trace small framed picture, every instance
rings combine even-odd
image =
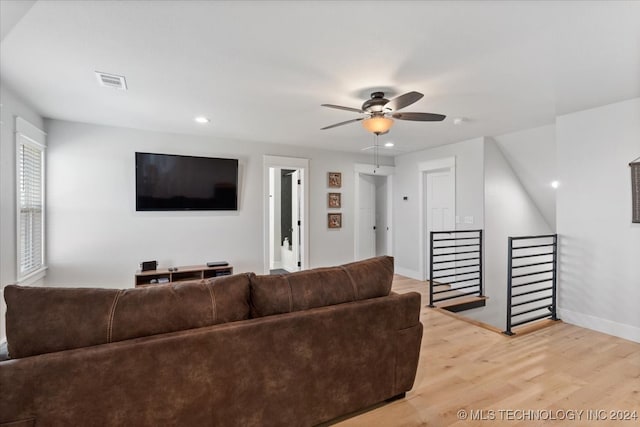
[[[329,213],[328,216],[328,228],[333,229],[337,229],[342,227],[342,214],[340,213]]]
[[[331,208],[341,208],[341,193],[328,193],[328,207]]]
[[[329,172],[328,175],[328,187],[333,188],[341,188],[341,173],[339,172]]]

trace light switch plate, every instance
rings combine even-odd
[[[472,224],[474,223],[474,219],[473,216],[465,216],[464,219],[464,223],[467,224]]]

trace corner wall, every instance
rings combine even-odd
[[[551,182],[557,179],[555,125],[551,124],[495,137],[493,138],[524,188],[543,216],[550,228],[555,231],[556,208],[555,191],[551,186]]]
[[[557,193],[557,229],[560,236],[560,268],[559,301],[560,316],[563,321],[635,341],[640,343],[640,224],[631,224],[631,192],[629,163],[640,155],[640,97],[630,100],[558,117],[556,127],[557,132],[558,166],[560,186]]]
[[[19,98],[0,81],[1,124],[0,129],[0,258],[0,290],[4,291],[4,286],[15,282],[17,278],[17,265],[16,254],[17,250],[16,237],[16,166],[15,117],[21,117],[43,130],[43,120],[36,111]],[[5,315],[6,309],[4,298],[0,296],[0,341],[5,340]]]
[[[484,266],[485,294],[488,298],[486,306],[480,309],[465,311],[464,315],[500,328],[504,330],[506,325],[508,237],[531,235],[548,234],[552,231],[496,142],[486,137],[484,147],[484,192],[485,210],[484,233]]]

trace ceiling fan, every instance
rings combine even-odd
[[[384,92],[375,92],[371,93],[371,98],[365,101],[360,109],[330,104],[321,104],[321,106],[364,114],[364,116],[324,127],[320,130],[325,130],[359,121],[363,121],[363,125],[365,129],[378,135],[386,133],[394,124],[394,119],[400,120],[421,121],[441,121],[445,119],[445,115],[430,113],[409,112],[403,113],[397,111],[410,105],[421,99],[424,95],[418,92],[412,91],[389,100],[384,97]]]

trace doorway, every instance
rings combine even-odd
[[[430,232],[435,231],[455,230],[456,226],[455,215],[455,183],[456,179],[455,166],[455,158],[451,157],[419,164],[420,228],[420,264],[422,280],[427,280],[430,274],[428,261],[430,254]]]
[[[376,256],[387,255],[392,255],[392,179],[393,167],[378,167],[374,170],[371,165],[356,165],[355,180],[355,247],[355,259],[360,260]]]
[[[264,274],[293,272],[308,268],[308,231],[307,224],[308,213],[306,193],[308,186],[306,182],[306,175],[308,160],[303,159],[269,156],[265,156],[265,259]]]
[[[300,252],[300,232],[301,220],[300,216],[301,210],[299,205],[301,181],[300,176],[300,170],[271,167],[269,171],[270,181],[270,212],[272,212],[270,224],[270,245],[272,249],[269,270],[273,273],[279,273],[299,271],[301,267]]]

